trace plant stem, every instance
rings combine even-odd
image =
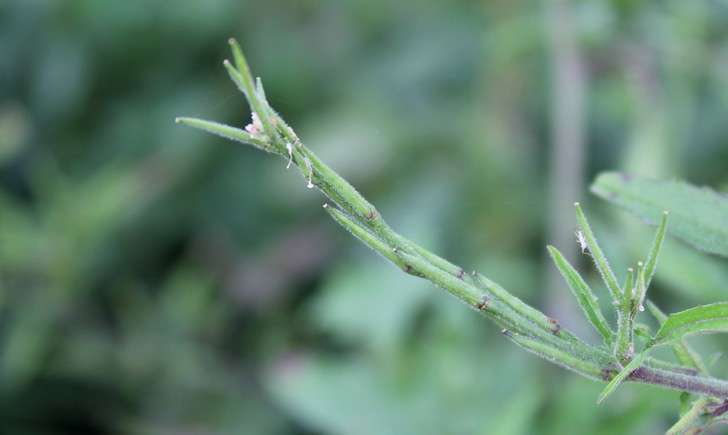
[[[316,187],[337,206],[324,206],[332,218],[361,241],[409,274],[428,280],[488,317],[505,330],[504,334],[518,345],[554,363],[570,369],[586,377],[606,381],[612,378],[621,364],[610,350],[589,345],[564,328],[555,320],[527,304],[484,276],[476,273],[469,275],[462,269],[398,234],[386,223],[376,208],[350,184],[303,145],[296,134],[268,104],[261,83],[257,80],[257,89],[253,87],[254,81],[242,53],[235,42],[231,41],[238,70],[226,61],[225,65],[231,77],[245,95],[264,128],[264,134],[249,136],[241,130],[208,121],[179,117],[177,122],[241,141],[251,143],[258,148],[290,159],[299,169],[310,187]],[[728,381],[685,373],[687,369],[649,358],[627,377],[630,381],[657,385],[698,394],[728,399]],[[614,277],[586,222],[581,209],[577,207],[578,215],[596,261],[615,300],[622,302],[622,295]]]
[[[632,372],[628,379],[635,382],[657,385],[674,390],[691,392],[699,395],[725,399],[728,398],[728,381],[720,379],[695,375],[686,374],[662,369],[648,367],[644,365]]]
[[[702,397],[695,401],[692,407],[666,432],[666,435],[673,435],[682,434],[696,425],[696,421],[700,418],[705,411],[705,408],[710,402],[707,397]]]
[[[627,364],[635,350],[630,347],[633,346],[633,341],[630,317],[631,317],[631,307],[633,299],[633,274],[634,272],[632,268],[628,268],[622,297],[617,310],[617,321],[618,325],[617,334],[617,339],[615,347],[615,357],[623,364]]]

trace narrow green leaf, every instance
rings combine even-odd
[[[263,126],[264,132],[270,137],[274,144],[279,144],[279,137],[278,133],[273,126],[267,104],[256,91],[256,85],[247,62],[239,45],[235,39],[230,38],[229,42],[233,55],[235,67],[227,60],[222,63],[228,72],[229,76],[245,96],[253,112],[257,114]]]
[[[648,288],[654,275],[661,248],[666,234],[668,217],[669,212],[665,211],[663,213],[650,250],[646,260],[644,273],[645,277],[645,287]]]
[[[672,344],[673,352],[680,363],[686,366],[694,368],[707,377],[709,373],[707,366],[699,355],[690,347],[685,339],[682,339]],[[663,312],[652,301],[648,300],[646,303],[649,310],[661,326],[667,319],[669,317]]]
[[[664,323],[667,319],[667,315],[654,303],[648,299],[647,304],[648,309],[658,322],[660,325]]]
[[[324,208],[335,221],[367,246],[401,268],[405,268],[404,262],[394,254],[393,248],[381,240],[360,224],[340,210],[328,204],[324,204]]]
[[[554,325],[549,317],[522,301],[521,299],[510,293],[498,284],[485,276],[477,272],[473,272],[473,284],[477,287],[492,294],[496,298],[502,301],[514,311],[543,330],[553,333],[554,329]],[[560,330],[560,335],[567,335],[570,340],[572,336],[565,330]]]
[[[280,131],[284,133],[293,132],[290,128],[270,105],[267,98],[260,76],[255,79],[255,88],[257,97],[263,107],[263,110],[266,112],[267,116],[270,120],[271,124],[278,126],[283,127]],[[287,140],[295,142],[295,139],[291,138],[287,138]]]
[[[707,188],[694,186],[680,181],[660,181],[628,176],[620,173],[608,172],[599,175],[591,186],[591,190],[597,195],[628,210],[640,217],[652,223],[658,222],[664,210],[669,210],[671,214],[670,232],[701,250],[728,257],[728,197]]]
[[[633,337],[631,317],[631,307],[633,295],[634,279],[634,268],[627,268],[627,274],[623,290],[623,296],[617,308],[617,336],[614,348],[614,354],[620,361],[624,361],[628,359],[632,351],[633,341]]]
[[[503,330],[503,334],[512,341],[524,349],[553,363],[574,371],[592,379],[600,380],[602,373],[600,366],[587,358],[579,358],[552,345],[543,341],[507,330]]]
[[[211,133],[224,138],[251,145],[261,150],[268,152],[277,153],[267,143],[255,138],[244,130],[219,123],[195,118],[183,117],[179,117],[175,119],[176,123],[189,126],[195,128]]]
[[[653,339],[655,345],[668,343],[682,338],[691,334],[718,332],[728,332],[728,302],[721,302],[719,303],[698,306],[690,309],[669,315],[658,331]]]
[[[256,91],[258,95],[263,101],[267,101],[267,97],[262,83],[262,79],[258,76],[256,79]]]
[[[430,281],[437,286],[446,290],[469,305],[476,307],[482,303],[484,294],[480,289],[433,265],[421,257],[407,253],[398,249],[395,253],[404,263],[407,271],[422,277]]]
[[[613,338],[613,333],[601,311],[597,302],[597,298],[584,280],[555,247],[549,245],[547,248],[553,260],[585,314],[587,318],[603,338],[605,343],[609,346],[612,342]]]
[[[633,289],[633,295],[631,304],[632,314],[631,312],[632,319],[635,319],[638,311],[644,311],[644,300],[646,296],[647,287],[645,281],[645,267],[642,262],[638,262],[636,275],[635,276],[635,283]]]
[[[648,351],[646,348],[643,352],[635,356],[607,385],[600,394],[597,400],[597,404],[599,404],[605,400],[632,372],[638,368],[647,355]]]
[[[248,99],[254,98],[255,90],[255,83],[249,66],[240,46],[234,38],[230,38],[228,42],[231,48],[235,65],[234,69],[238,72],[241,82],[241,91],[243,91]]]
[[[615,303],[621,302],[621,292],[615,275],[611,269],[603,252],[599,246],[586,217],[581,208],[579,202],[575,203],[577,220],[582,232],[590,253],[598,270],[608,289]]]

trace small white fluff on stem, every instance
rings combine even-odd
[[[314,185],[312,182],[313,171],[313,167],[311,162],[308,158],[308,157],[304,156],[304,161],[306,165],[308,172],[308,179],[307,188],[311,189],[312,187],[313,189]]]
[[[289,159],[287,165],[286,164],[286,169],[289,169],[292,163],[293,157],[293,145],[289,142],[285,144],[289,155]]]
[[[576,234],[577,241],[580,247],[582,255],[588,252],[588,246],[584,235],[581,231],[577,231]]]

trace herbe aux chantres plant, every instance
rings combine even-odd
[[[606,321],[593,290],[555,247],[548,246],[549,253],[589,321],[600,335],[602,342],[598,345],[586,343],[553,319],[519,299],[485,276],[474,271],[469,273],[399,234],[388,225],[376,208],[342,177],[319,159],[300,139],[294,131],[268,103],[261,80],[253,78],[240,46],[231,38],[233,62],[225,61],[224,66],[232,80],[245,97],[252,111],[252,121],[243,129],[195,118],[179,117],[176,122],[255,147],[262,151],[283,157],[286,169],[294,166],[300,171],[308,188],[316,188],[329,199],[324,208],[333,219],[363,243],[408,274],[425,279],[454,296],[495,323],[510,341],[530,352],[587,378],[608,383],[596,402],[601,402],[623,382],[646,383],[690,394],[691,406],[668,433],[682,433],[726,420],[728,413],[728,381],[711,377],[705,364],[684,340],[688,334],[728,331],[728,302],[695,307],[669,316],[664,314],[646,296],[655,271],[668,224],[668,212],[663,213],[654,239],[645,259],[627,270],[626,278],[621,284],[611,268],[579,204],[575,203],[578,226],[577,239],[581,252],[591,257],[608,291],[617,315],[616,328]],[[661,326],[654,334],[636,319],[646,308],[657,318]],[[649,356],[657,346],[671,346],[679,363],[669,362]]]

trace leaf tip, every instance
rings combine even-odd
[[[235,38],[231,37],[228,39],[228,43],[235,54],[235,52],[240,52],[241,50],[241,48],[238,42]]]
[[[605,400],[606,398],[610,396],[616,386],[613,387],[609,384],[606,388],[601,391],[596,401],[596,405],[601,405]]]
[[[179,125],[191,125],[194,120],[194,118],[184,117],[175,117],[174,122]]]

